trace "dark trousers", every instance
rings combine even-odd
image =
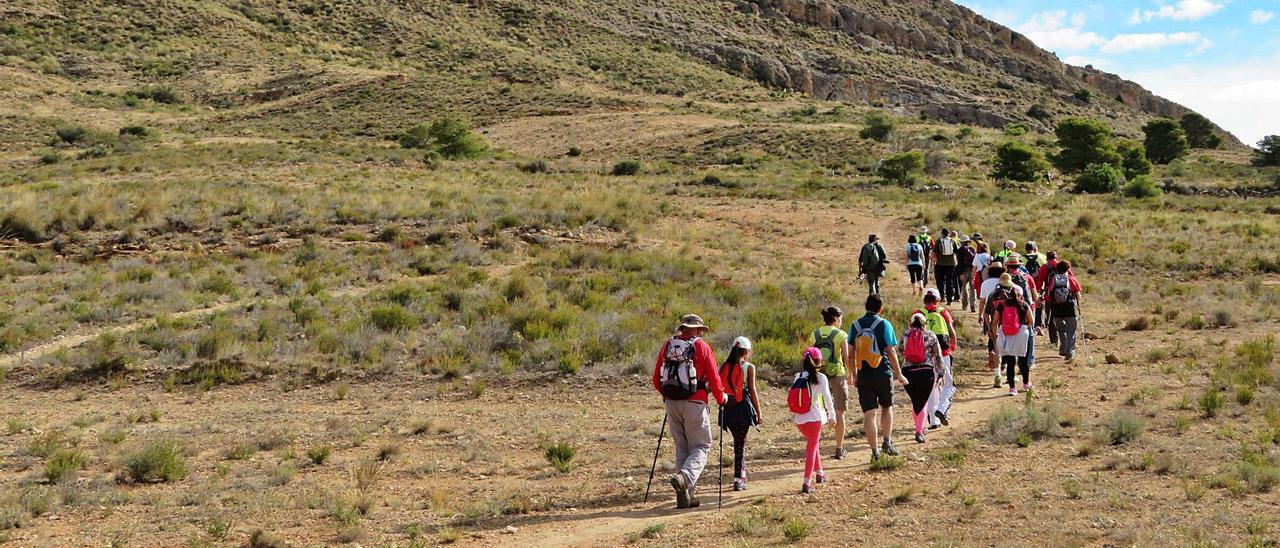
[[[1007,384],[1011,388],[1015,386],[1015,366],[1016,366],[1024,384],[1029,384],[1029,367],[1027,358],[1024,356],[1003,356],[1001,359],[1004,369],[1005,367]]]
[[[932,393],[936,379],[934,369],[930,366],[909,366],[902,372],[908,381],[905,389],[911,400],[914,414],[918,414],[925,408]]]
[[[938,286],[941,299],[950,304],[959,299],[958,280],[956,273],[957,267],[952,265],[942,265],[940,264],[935,266],[935,281]]]
[[[746,479],[745,468],[745,445],[750,428],[750,426],[745,424],[729,424],[727,427],[731,433],[733,438],[734,454],[734,478]]]

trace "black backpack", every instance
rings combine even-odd
[[[882,272],[882,261],[879,246],[876,242],[869,242],[862,247],[860,254],[859,262],[861,269],[864,273],[877,275]]]
[[[921,255],[920,248],[919,244],[912,244],[909,248],[909,260],[912,262],[921,262]]]

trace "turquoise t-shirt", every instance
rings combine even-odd
[[[925,251],[921,245],[917,243],[910,243],[906,245],[907,256],[908,258],[907,265],[922,265]],[[914,260],[911,259],[913,250],[915,248],[918,258]]]
[[[887,348],[897,346],[896,331],[889,320],[883,319],[872,332],[875,337],[882,356],[879,366],[872,368],[861,368],[858,372],[858,378],[870,378],[875,375],[892,376],[892,371],[887,356]],[[863,329],[869,329],[881,317],[872,313],[868,313],[852,323],[848,335],[851,341],[855,341]]]

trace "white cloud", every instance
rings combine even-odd
[[[1141,12],[1135,8],[1132,12],[1127,22],[1130,25],[1135,25],[1139,24],[1143,21]]]
[[[1272,20],[1274,13],[1261,10],[1253,10],[1250,15],[1250,21],[1254,24],[1264,24]]]
[[[1203,114],[1237,136],[1247,144],[1256,143],[1263,135],[1280,134],[1280,55],[1231,65],[1207,63],[1185,64],[1145,71],[1138,71],[1124,76],[1143,85],[1156,94],[1178,102]]]
[[[1162,33],[1144,33],[1116,35],[1101,45],[1100,51],[1105,54],[1122,54],[1134,51],[1156,49],[1177,45],[1190,44],[1198,44],[1199,48],[1197,52],[1202,51],[1212,45],[1212,42],[1195,32],[1179,32],[1170,34]]]
[[[1025,35],[1040,47],[1053,51],[1079,52],[1105,43],[1105,39],[1096,33],[1084,31],[1085,16],[1077,14],[1068,18],[1067,11],[1052,11],[1036,14],[1016,29]]]
[[[1142,19],[1148,21],[1159,18],[1170,19],[1182,21],[1195,21],[1220,11],[1226,5],[1210,0],[1181,0],[1173,4],[1163,4],[1155,11],[1148,10],[1143,12]]]

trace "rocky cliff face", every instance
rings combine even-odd
[[[766,40],[741,40],[737,43],[709,42],[694,36],[679,47],[713,65],[775,87],[803,92],[820,98],[886,107],[948,122],[1000,127],[1014,121],[1049,130],[1054,118],[1070,115],[1109,116],[1122,132],[1133,132],[1152,116],[1180,117],[1187,108],[1155,95],[1135,83],[1091,68],[1067,65],[1020,34],[948,0],[742,0],[732,5],[743,18],[760,20],[762,27],[784,35],[774,47]],[[1051,117],[1029,115],[1031,105],[1045,106]],[[1083,88],[1093,97],[1086,101],[1073,96]],[[785,33],[798,34],[802,40],[787,40]],[[816,38],[806,44],[805,36]]]

